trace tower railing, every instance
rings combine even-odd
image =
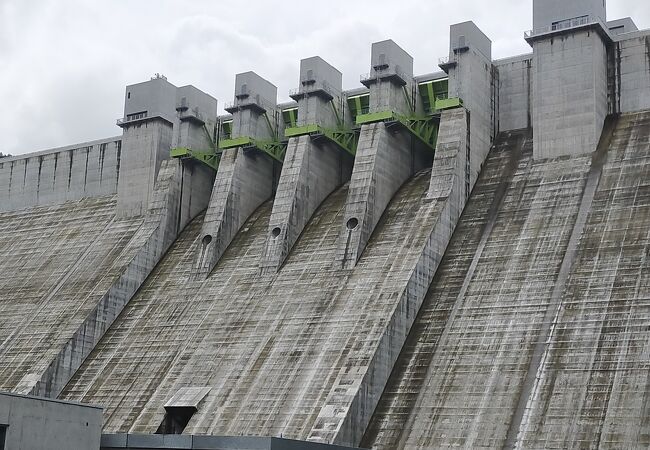
[[[588,15],[562,21],[546,26],[524,32],[524,38],[527,39],[542,35],[570,29],[583,27],[587,25],[599,24],[607,34],[609,34],[609,30],[607,26],[600,17],[596,16]]]

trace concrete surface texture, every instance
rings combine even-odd
[[[0,392],[0,427],[5,432],[0,434],[0,439],[4,437],[4,441],[0,441],[0,447],[9,450],[49,450],[56,449],[79,450],[99,449],[101,435],[102,411],[99,407],[52,400]]]
[[[521,132],[504,135],[490,156],[428,294],[362,445],[380,449],[418,449],[454,446],[470,448],[643,448],[650,444],[650,425],[647,419],[647,345],[650,337],[642,324],[648,321],[645,264],[648,199],[645,174],[650,147],[650,115],[643,113],[623,116],[616,125],[611,142],[605,142],[602,160],[580,157],[533,162],[530,135]]]
[[[530,128],[532,127],[532,102],[533,98],[532,91],[532,54],[495,61],[494,63],[498,71],[499,101],[498,129],[502,132]]]
[[[618,95],[618,106],[615,110],[622,113],[650,109],[650,32],[647,30],[638,32],[622,35],[610,51],[615,62],[615,84]]]
[[[169,154],[172,143],[173,131],[173,124],[158,118],[154,118],[125,126],[122,139],[122,168],[118,185],[118,197],[117,211],[118,217],[125,218],[142,216],[147,209],[154,187],[158,172],[163,161],[169,158]]]
[[[310,136],[302,136],[290,139],[287,149],[268,227],[266,248],[261,262],[261,269],[270,273],[277,271],[284,261],[306,225],[322,201],[338,187],[349,180],[352,172],[353,158],[346,152],[335,145],[326,141],[314,142]]]
[[[412,114],[413,110],[411,103],[408,98],[413,90],[413,58],[403,49],[392,40],[387,40],[373,43],[371,49],[371,63],[370,72],[365,83],[370,90],[370,112],[391,111],[408,115]]]
[[[449,97],[461,97],[464,107],[442,111],[435,154],[396,121],[363,124],[354,158],[320,136],[289,138],[283,164],[251,146],[223,150],[217,172],[193,159],[169,159],[170,146],[212,149],[217,100],[190,86],[177,88],[161,77],[126,88],[122,136],[0,161],[0,389],[102,405],[102,424],[111,448],[217,445],[214,436],[241,436],[226,444],[295,449],[286,438],[325,444],[391,449],[468,448],[642,448],[650,446],[649,295],[646,265],[650,224],[650,34],[626,19],[611,22],[612,33],[589,26],[529,36],[534,53],[492,62],[490,40],[472,21],[451,25],[449,60],[440,65],[449,75]],[[276,105],[277,87],[250,71],[236,76],[234,102],[225,108],[232,114],[232,136],[264,141],[284,139],[282,107],[298,107],[298,125],[353,126],[349,111],[341,124],[333,107],[347,105],[339,71],[317,56],[302,61],[295,104]],[[415,84],[437,74],[413,78],[413,58],[391,40],[373,43],[369,76],[362,77],[371,112],[423,115]],[[535,27],[594,13],[604,21],[604,0],[566,2],[534,1]],[[163,437],[171,429],[184,435]],[[214,434],[211,444],[199,437]]]
[[[607,96],[607,60],[606,47],[600,35],[593,30],[568,32],[558,36],[535,41],[533,45],[533,91],[534,101],[533,106],[534,154],[535,158],[553,158],[565,155],[589,154],[595,150],[608,109]]]
[[[279,163],[261,150],[240,147],[223,150],[221,157],[202,230],[202,243],[196,254],[193,277],[206,278],[215,266],[241,227],[252,213],[264,202],[270,199],[274,192],[279,174]],[[237,74],[235,85],[235,100],[232,111],[233,117],[232,138],[245,137],[261,140],[276,140],[279,119],[276,107],[277,87],[253,72]]]
[[[323,139],[316,141],[311,136],[300,136],[289,139],[270,219],[266,246],[261,264],[261,270],[271,272],[277,271],[318,206],[338,187],[350,179],[353,163],[353,159],[351,155],[330,141]],[[341,128],[335,108],[342,113],[341,102],[342,76],[340,72],[320,58],[316,57],[301,61],[299,94],[295,96],[298,103],[298,117],[299,125],[317,125],[332,130]]]
[[[462,98],[464,107],[470,112],[470,156],[469,160],[470,180],[470,188],[474,185],[495,136],[498,117],[498,89],[498,81],[492,68],[491,56],[491,42],[473,22],[465,22],[450,26],[450,62],[454,63],[449,70],[449,96]],[[459,42],[465,45],[459,47]]]
[[[184,434],[235,434],[276,436],[352,445],[359,442],[395,359],[446,245],[442,226],[449,236],[453,229],[453,213],[446,214],[449,194],[464,186],[465,140],[453,144],[455,135],[466,136],[466,117],[457,113],[449,115],[449,131],[442,134],[440,160],[460,158],[457,164],[442,163],[436,190],[429,191],[431,173],[425,170],[408,183],[395,196],[354,270],[342,269],[336,261],[337,242],[348,189],[344,186],[329,197],[311,219],[279,272],[272,276],[259,275],[258,263],[264,248],[271,205],[267,203],[250,217],[206,281],[191,278],[194,251],[202,245],[201,219],[195,221],[187,228],[102,341],[98,345],[64,391],[61,397],[104,405],[106,432],[154,433],[164,418],[162,406],[183,387],[211,387],[209,392],[185,428]],[[448,167],[456,167],[459,177],[449,171]]]
[[[79,200],[85,197],[92,197],[114,195],[117,191],[121,158],[121,137],[107,139],[19,156],[0,159],[0,212],[13,211],[38,206],[59,205],[66,202]]]
[[[189,211],[181,209],[182,192],[185,169],[181,161],[169,160],[164,163],[147,212],[143,218],[123,219],[116,218],[116,204],[114,196],[86,199],[57,206],[35,208],[17,213],[0,214],[3,294],[0,306],[3,316],[0,346],[2,389],[45,396],[56,396],[174,240],[179,230],[191,218]],[[23,233],[16,237],[15,230],[19,223]]]

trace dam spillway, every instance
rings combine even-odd
[[[236,75],[234,101],[218,116],[217,100],[191,86],[176,87],[160,76],[126,88],[122,136],[0,160],[0,389],[12,393],[101,406],[103,448],[283,448],[337,449],[530,448],[643,448],[650,445],[650,348],[647,258],[650,244],[650,63],[646,63],[650,31],[638,31],[631,20],[606,22],[598,2],[586,2],[562,11],[535,9],[536,29],[524,35],[533,53],[494,61],[489,38],[471,22],[451,25],[449,55],[434,74],[414,75],[412,57],[391,39],[372,44],[370,74],[361,77],[362,88],[344,91],[340,72],[318,56],[301,60],[299,88],[291,93],[292,102],[277,104],[277,87],[252,71]],[[568,14],[564,22],[541,13]]]

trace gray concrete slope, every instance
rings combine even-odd
[[[650,447],[650,302],[650,169],[650,113],[624,114],[618,122],[578,247],[576,257],[564,291],[551,323],[551,330],[540,367],[536,373],[534,389],[528,399],[515,444],[516,448],[592,448],[609,449]]]
[[[650,222],[650,202],[648,180],[650,149],[650,113],[625,115],[617,122],[603,169],[585,157],[532,161],[528,137],[521,153],[523,134],[505,134],[488,159],[371,423],[361,446],[379,449],[480,448],[646,448],[650,442],[649,385],[650,311],[647,262]],[[556,286],[562,288],[554,301]],[[589,186],[596,174],[593,191]]]
[[[0,389],[28,393],[63,345],[79,327],[118,274],[120,268],[112,263],[122,255],[127,244],[142,223],[142,219],[121,221],[115,220],[115,196],[109,196],[64,203],[56,206],[37,207],[25,210],[0,213],[0,323]]]
[[[307,438],[336,381],[349,364],[347,357],[353,350],[357,359],[364,351],[369,361],[418,258],[430,231],[417,216],[432,206],[425,200],[429,182],[429,171],[419,174],[401,190],[390,205],[356,270],[341,270],[335,259],[339,229],[344,210],[347,186],[334,192],[314,215],[278,275],[260,276],[258,264],[265,242],[271,204],[266,204],[247,222],[206,281],[191,279],[192,256],[200,242],[200,220],[192,222],[67,386],[61,397],[99,404],[105,407],[105,432],[155,432],[163,419],[165,402],[182,387],[195,386],[212,388],[184,431],[189,434],[241,434]]]

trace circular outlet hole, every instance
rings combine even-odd
[[[274,238],[279,236],[281,232],[281,229],[279,227],[275,227],[272,231],[272,235]]]
[[[210,235],[205,235],[202,241],[204,247],[211,243],[212,239],[212,236]]]
[[[353,230],[357,228],[359,223],[358,219],[354,217],[351,217],[347,222],[346,226],[348,230]]]

